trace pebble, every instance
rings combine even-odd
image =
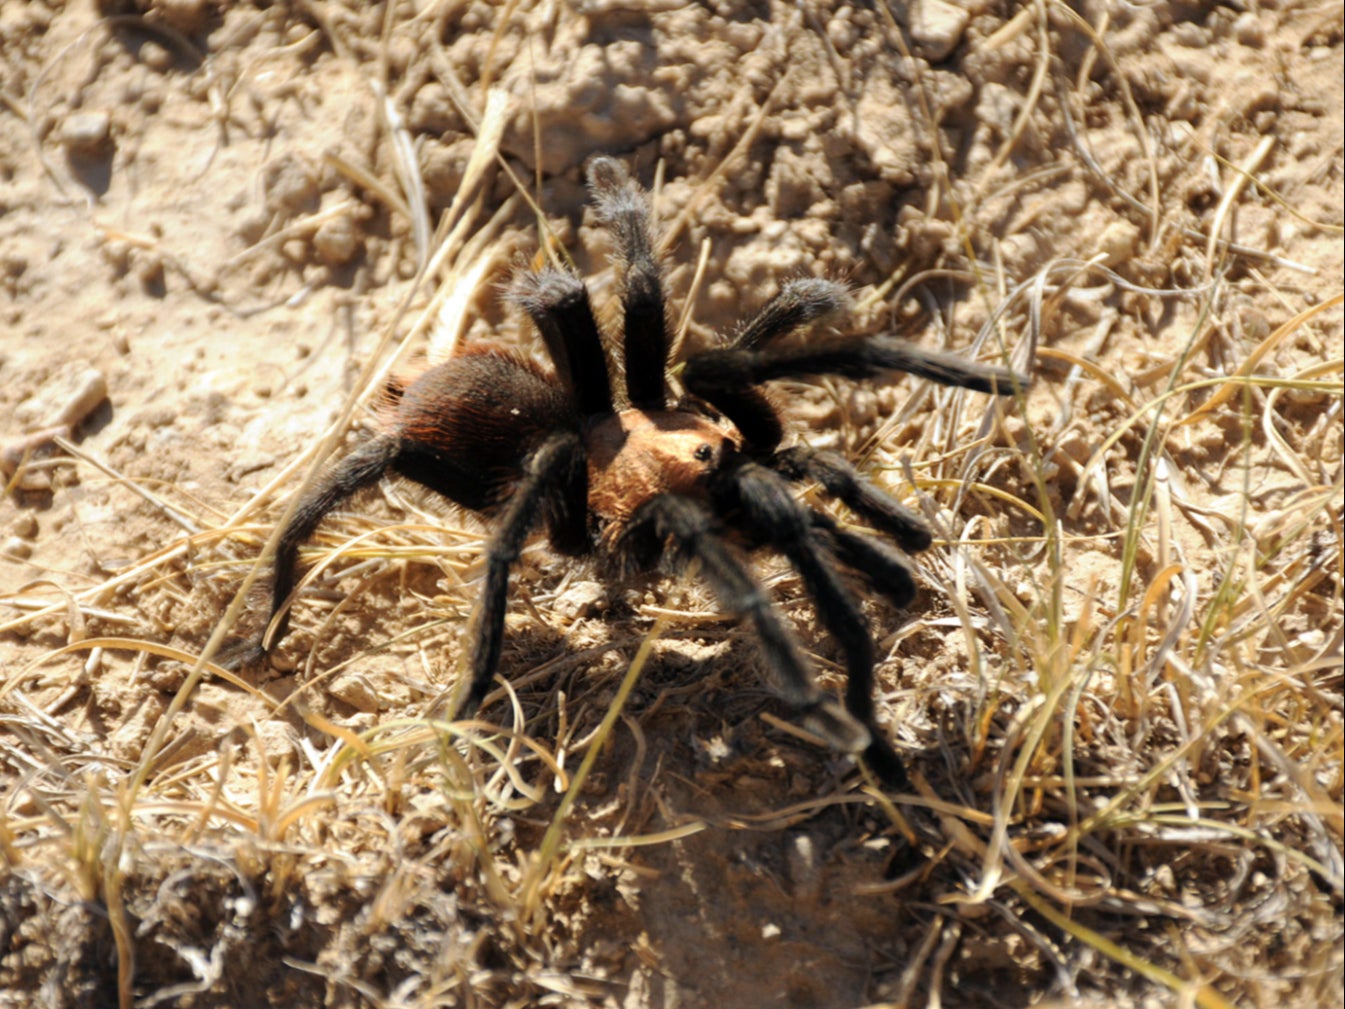
[[[1058,446],[1061,452],[1078,464],[1083,465],[1092,457],[1092,445],[1079,431],[1073,431],[1062,440]]]
[[[28,559],[32,553],[32,545],[26,540],[17,536],[12,536],[5,539],[0,546],[0,553],[9,558],[24,560]]]
[[[298,158],[287,155],[271,161],[264,169],[264,182],[267,208],[292,215],[316,210],[321,195],[318,181],[310,169]]]
[[[111,119],[108,113],[103,111],[91,111],[72,114],[64,119],[60,128],[61,141],[69,154],[85,157],[95,157],[105,153],[111,139]]]
[[[358,229],[350,215],[342,214],[321,223],[313,237],[313,248],[322,262],[331,266],[341,266],[347,264],[356,256],[360,246]]]
[[[152,16],[158,21],[188,36],[193,36],[204,30],[211,11],[212,0],[151,0]]]
[[[340,676],[333,680],[327,689],[329,694],[358,711],[369,713],[377,712],[381,707],[378,694],[363,675],[357,673]]]
[[[171,69],[173,64],[173,56],[167,48],[151,40],[148,40],[141,45],[139,52],[139,58],[144,64],[157,72],[162,73]]]
[[[1233,34],[1237,41],[1245,45],[1256,47],[1264,46],[1266,39],[1265,28],[1260,18],[1254,13],[1248,11],[1238,15],[1233,24]]]
[[[1139,247],[1141,235],[1140,229],[1132,222],[1122,219],[1116,219],[1105,226],[1098,240],[1098,251],[1106,254],[1107,265],[1116,266],[1125,263],[1134,257]]]
[[[264,720],[255,724],[256,733],[252,741],[259,754],[264,754],[269,765],[278,766],[282,761],[291,760],[296,752],[296,731],[282,720]]]
[[[54,425],[64,425],[73,429],[108,398],[108,387],[105,375],[97,368],[87,368],[78,375],[72,395],[54,419]]]
[[[109,396],[107,382],[102,372],[95,368],[86,368],[72,375],[68,373],[51,382],[38,393],[21,401],[14,413],[14,419],[20,428],[38,432],[45,431],[48,441],[53,430],[64,428],[71,431]]]
[[[932,62],[938,62],[946,58],[959,43],[968,23],[970,15],[963,7],[940,0],[919,0],[910,7],[910,35],[920,53]]]
[[[571,619],[590,615],[605,598],[606,590],[602,584],[594,581],[575,581],[556,597],[552,605],[553,611],[566,618]]]

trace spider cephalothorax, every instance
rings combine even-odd
[[[916,591],[906,552],[923,551],[932,540],[924,522],[836,454],[800,446],[781,450],[784,425],[762,386],[771,380],[833,375],[865,380],[898,370],[987,393],[1008,394],[1028,380],[1006,369],[915,348],[885,335],[778,345],[781,338],[848,305],[842,286],[816,278],[791,281],[722,346],[688,356],[680,376],[685,394],[674,395],[664,296],[653,245],[647,196],[618,161],[599,157],[589,167],[597,217],[614,239],[620,285],[623,369],[611,365],[582,279],[558,268],[525,273],[514,281],[509,297],[530,315],[546,345],[553,373],[498,345],[472,345],[389,395],[391,403],[383,430],[337,463],[299,503],[277,543],[269,632],[255,648],[261,655],[285,634],[299,546],[338,503],[393,470],[497,521],[473,638],[468,711],[484,700],[499,663],[509,572],[530,532],[543,524],[553,548],[566,555],[604,554],[635,570],[694,562],[725,608],[753,624],[782,696],[815,731],[844,752],[862,753],[890,786],[905,781],[901,762],[876,723],[872,699],[874,653],[868,625],[843,572],[905,606]],[[801,648],[750,572],[742,548],[771,547],[788,557],[815,602],[820,622],[840,643],[849,677],[843,706],[815,685]],[[812,479],[886,538],[844,529],[826,514],[796,501],[790,482]],[[614,393],[614,374],[625,387]]]

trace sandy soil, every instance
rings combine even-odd
[[[0,1006],[597,1006],[1128,1005],[1316,1005],[1341,996],[1341,409],[1342,5],[1338,2],[970,3],[425,3],[7,2],[0,6],[0,477]],[[520,735],[461,739],[435,719],[459,671],[487,527],[396,481],[326,525],[307,560],[328,565],[299,602],[275,671],[198,680],[192,671],[322,445],[369,428],[375,369],[404,370],[488,335],[540,355],[539,343],[499,301],[498,287],[548,232],[607,300],[606,241],[585,211],[584,161],[617,154],[655,191],[670,287],[690,345],[708,344],[797,275],[841,276],[856,288],[855,332],[890,331],[992,360],[1005,351],[1037,378],[1028,397],[1002,405],[900,379],[873,389],[838,381],[781,388],[800,438],[844,449],[937,522],[920,603],[906,614],[873,602],[883,712],[917,784],[895,807],[866,787],[852,764],[797,736],[763,685],[752,641],[697,587],[653,579],[615,588],[535,545],[518,573],[503,669],[514,685],[483,712]],[[766,557],[759,570],[833,686],[842,676],[795,576]],[[601,747],[592,741],[626,671],[657,628],[639,685]],[[470,168],[497,123],[500,161]],[[590,750],[594,767],[565,805],[561,795]]]

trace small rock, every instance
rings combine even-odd
[[[285,258],[296,265],[304,265],[309,259],[309,244],[301,238],[291,238],[282,243],[280,251]]]
[[[1248,11],[1239,15],[1234,22],[1232,28],[1234,36],[1238,42],[1248,46],[1257,47],[1264,46],[1266,39],[1265,28],[1260,18],[1254,12]]]
[[[6,557],[12,559],[26,560],[32,555],[32,545],[26,540],[18,536],[12,536],[5,539],[0,546],[0,553]]]
[[[25,492],[38,493],[44,493],[52,491],[53,487],[52,479],[49,471],[45,469],[35,469],[28,467],[18,476],[17,489]]]
[[[606,590],[600,583],[593,581],[575,581],[556,597],[552,607],[553,611],[563,617],[572,619],[589,615],[600,602],[605,598]]]
[[[312,212],[317,209],[321,194],[318,180],[306,164],[296,157],[287,155],[271,161],[263,170],[263,182],[267,207],[274,211],[290,215]]]
[[[1134,257],[1139,247],[1141,233],[1139,227],[1127,220],[1117,219],[1106,225],[1098,239],[1098,251],[1106,254],[1106,264],[1113,267],[1127,262]]]
[[[252,245],[261,240],[266,233],[274,214],[262,208],[257,208],[239,216],[234,232],[245,245]]]
[[[313,236],[313,248],[322,262],[331,266],[341,266],[350,262],[356,255],[360,249],[359,231],[354,220],[347,214],[341,214],[322,223]]]
[[[12,530],[15,535],[28,539],[35,538],[39,530],[38,519],[31,512],[20,512],[12,524]]]
[[[362,674],[354,673],[340,676],[331,682],[328,691],[332,696],[360,712],[375,713],[380,710],[381,704],[377,693]]]
[[[92,111],[73,114],[65,118],[61,125],[60,132],[61,141],[68,153],[75,156],[89,158],[98,157],[106,153],[111,141],[111,120],[108,113],[101,111]]]
[[[921,0],[910,7],[909,28],[911,38],[920,53],[932,62],[939,62],[948,57],[960,41],[969,21],[969,13],[961,7],[943,0]]]
[[[211,6],[211,0],[152,0],[148,17],[157,23],[164,24],[188,36],[194,36],[205,29]]]
[[[20,402],[14,412],[14,418],[20,428],[48,430],[45,436],[49,442],[52,433],[64,429],[68,431],[74,428],[108,398],[108,388],[105,376],[97,368],[86,368],[76,372],[65,371],[36,394]],[[37,448],[40,441],[28,447]]]
[[[139,52],[139,58],[147,66],[156,72],[163,73],[171,69],[173,64],[173,57],[170,51],[165,47],[152,40],[148,40],[141,45]]]
[[[297,751],[297,735],[294,729],[282,720],[264,720],[256,724],[256,734],[251,741],[259,753],[264,755],[269,766],[278,766],[283,761],[292,759]]]
[[[1058,445],[1059,450],[1075,462],[1081,465],[1086,463],[1092,457],[1092,445],[1080,432],[1074,431],[1065,437]]]
[[[74,384],[74,390],[54,420],[55,425],[64,425],[73,429],[104,402],[108,397],[108,387],[105,375],[97,368],[86,368],[78,375]]]

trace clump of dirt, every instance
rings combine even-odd
[[[1342,34],[1339,2],[1003,4],[640,3],[226,4],[208,0],[5,4],[0,13],[0,326],[0,1006],[474,1005],[775,1006],[1115,1004],[1318,1005],[1342,999],[1341,366]],[[515,576],[500,690],[475,724],[446,721],[490,528],[405,483],[387,482],[314,536],[290,638],[266,673],[197,668],[202,651],[258,624],[257,563],[274,523],[311,467],[376,423],[380,381],[487,337],[544,360],[540,341],[499,303],[499,285],[540,248],[574,261],[603,305],[614,291],[606,238],[586,207],[583,165],[597,153],[619,156],[653,192],[675,318],[687,346],[710,345],[795,276],[839,277],[855,287],[854,332],[891,332],[1032,372],[1033,388],[1007,405],[906,380],[776,385],[800,440],[842,449],[939,531],[911,612],[865,602],[879,651],[879,712],[913,771],[910,793],[890,796],[796,730],[766,689],[753,645],[698,586],[651,578],[622,585],[531,545]],[[833,688],[844,665],[790,568],[763,556],[758,571]],[[633,665],[641,675],[618,719],[604,724]]]

